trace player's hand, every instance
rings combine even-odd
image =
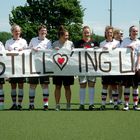
[[[136,48],[133,46],[127,46],[128,49],[129,47],[132,51]]]
[[[140,68],[140,64],[137,64],[135,68],[135,71],[138,71]]]
[[[32,48],[33,51],[38,52],[38,48]]]
[[[21,48],[19,49],[18,50],[18,51],[22,51],[24,49]]]
[[[57,50],[61,49],[58,47],[53,48],[56,50]]]

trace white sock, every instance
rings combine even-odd
[[[86,88],[80,88],[80,94],[79,92],[80,96],[80,104],[84,105],[85,100]]]
[[[92,105],[94,104],[94,95],[95,91],[94,87],[90,87],[88,88],[89,96],[89,104]]]

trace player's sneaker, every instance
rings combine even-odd
[[[134,105],[136,106],[133,106],[133,110],[138,111],[140,111],[140,107],[139,109],[138,105]]]
[[[48,110],[48,105],[44,105],[44,106],[43,110],[46,111]]]
[[[113,103],[112,99],[111,101],[110,99],[109,104],[112,105]]]
[[[128,111],[129,110],[129,106],[125,105],[123,109],[124,111]]]
[[[55,109],[56,111],[60,111],[60,106],[61,105],[57,104]]]
[[[119,110],[120,108],[118,105],[114,105],[114,110]]]
[[[85,110],[85,109],[84,105],[81,104],[79,108],[79,110]]]
[[[29,105],[29,109],[30,111],[35,109],[34,105]]]
[[[18,108],[16,109],[21,111],[22,110],[22,106],[20,105],[19,105],[16,107]]]
[[[14,103],[10,109],[11,110],[17,110],[17,105],[15,104]]]
[[[71,104],[67,103],[66,108],[67,111],[70,111],[71,109]]]
[[[106,109],[105,105],[101,105],[100,110],[106,110]]]
[[[95,110],[95,106],[94,105],[90,105],[89,108],[89,110],[92,110],[90,111]]]

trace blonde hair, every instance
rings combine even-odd
[[[19,25],[15,24],[14,23],[11,27],[11,32],[12,32],[17,28],[19,28],[21,31],[21,27]]]
[[[114,35],[119,34],[124,32],[120,29],[115,29],[113,33]]]

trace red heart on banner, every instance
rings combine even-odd
[[[54,55],[53,58],[54,61],[61,70],[65,67],[68,61],[68,56],[65,54],[60,54],[58,53]]]
[[[57,61],[61,66],[64,62],[65,60],[65,59],[61,57],[59,57]]]

